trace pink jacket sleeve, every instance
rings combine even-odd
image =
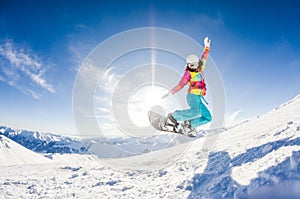
[[[191,77],[190,73],[187,69],[179,82],[175,87],[171,89],[172,94],[174,94],[181,90],[189,81],[190,81]]]

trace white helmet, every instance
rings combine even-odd
[[[197,69],[199,64],[199,59],[197,55],[193,54],[189,55],[186,57],[186,62],[187,66],[191,69]]]

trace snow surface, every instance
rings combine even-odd
[[[99,158],[95,155],[79,154],[48,154],[44,156],[52,161],[47,164],[28,164],[5,166],[1,161],[0,172],[0,197],[7,198],[173,198],[203,198],[207,199],[232,198],[287,198],[292,199],[300,197],[300,95],[290,101],[278,107],[266,114],[253,120],[246,122],[224,131],[208,131],[206,136],[173,145],[169,147],[156,148],[156,151],[151,151],[144,154],[118,158]],[[217,140],[211,148],[204,147],[207,139],[213,133],[217,133]],[[6,138],[1,135],[0,142],[5,148]],[[9,154],[14,156],[20,152],[14,150]],[[26,153],[26,158],[36,155]],[[9,146],[14,149],[14,145]]]

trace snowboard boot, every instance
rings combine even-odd
[[[168,120],[166,121],[170,121],[168,122],[175,124],[173,125],[178,125],[178,124],[177,120],[173,117],[171,113],[169,113],[167,117]]]
[[[179,131],[180,129],[178,128],[182,125],[179,125],[179,124],[175,118],[173,117],[171,113],[169,113],[167,117],[167,119],[165,123],[165,126],[171,126],[173,127],[173,131],[177,133],[181,133]]]
[[[187,120],[185,121],[184,121],[182,125],[183,125],[184,133],[190,137],[196,137],[197,133],[196,129],[194,127],[193,129],[189,121]]]

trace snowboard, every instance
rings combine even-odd
[[[194,135],[188,134],[181,129],[181,131],[179,132],[176,130],[175,125],[171,123],[167,123],[167,117],[164,116],[152,111],[149,111],[148,114],[149,120],[151,125],[156,129],[160,131],[168,132],[173,133],[175,133],[190,137],[197,137]],[[176,125],[180,125],[182,124],[178,124]]]

